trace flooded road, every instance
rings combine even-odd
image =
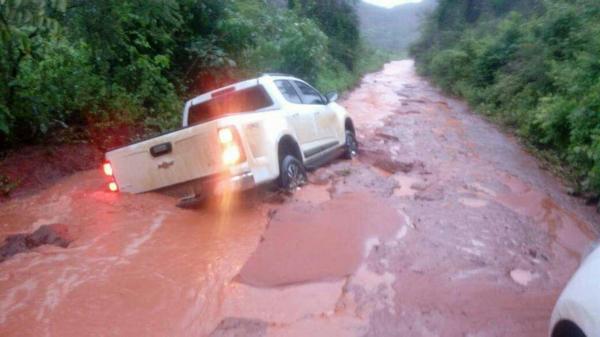
[[[546,336],[550,314],[556,298],[590,244],[596,240],[598,217],[594,210],[564,193],[564,187],[518,146],[517,142],[474,114],[464,104],[443,95],[416,75],[411,60],[388,63],[382,71],[365,77],[360,85],[341,102],[352,113],[362,148],[357,160],[335,162],[309,174],[310,184],[289,197],[261,191],[213,200],[198,211],[177,209],[173,198],[157,194],[117,195],[106,192],[100,171],[78,173],[35,195],[0,204],[0,239],[19,233],[31,233],[46,224],[68,229],[69,246],[44,245],[9,257],[0,264],[0,336],[495,336]]]

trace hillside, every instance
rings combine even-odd
[[[419,26],[426,13],[430,12],[435,6],[436,0],[425,0],[420,3],[410,3],[388,9],[369,4],[361,1],[357,6],[357,10],[361,23],[361,29],[363,37],[371,46],[387,51],[395,53],[402,53],[406,51],[409,45],[415,41],[419,36]]]

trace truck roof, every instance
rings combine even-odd
[[[291,79],[298,80],[297,78],[291,75],[284,74],[280,73],[263,73],[260,77],[247,80],[239,82],[220,88],[213,90],[195,97],[189,100],[186,104],[195,105],[202,103],[212,98],[221,94],[225,94],[229,92],[237,91],[245,89],[261,84],[263,80],[267,79],[273,81],[271,80],[284,79]]]

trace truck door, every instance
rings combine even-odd
[[[288,122],[294,131],[302,151],[304,152],[309,151],[315,146],[315,142],[317,138],[314,116],[312,111],[302,104],[302,101],[298,93],[292,84],[287,80],[276,80],[274,82],[286,100],[291,104],[293,108],[286,112]]]
[[[315,89],[303,82],[299,81],[293,81],[293,84],[297,87],[304,105],[313,113],[315,121],[316,137],[319,142],[319,148],[325,148],[337,145],[337,116],[335,112],[327,106],[327,100]]]

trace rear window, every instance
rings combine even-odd
[[[299,104],[302,104],[300,97],[290,82],[286,80],[279,80],[275,81],[275,83],[278,88],[288,102]]]
[[[241,113],[246,112],[251,112],[269,107],[274,103],[261,85],[237,91],[229,92],[225,92],[205,102],[193,106],[189,108],[188,124],[190,126],[208,121],[229,114]]]

